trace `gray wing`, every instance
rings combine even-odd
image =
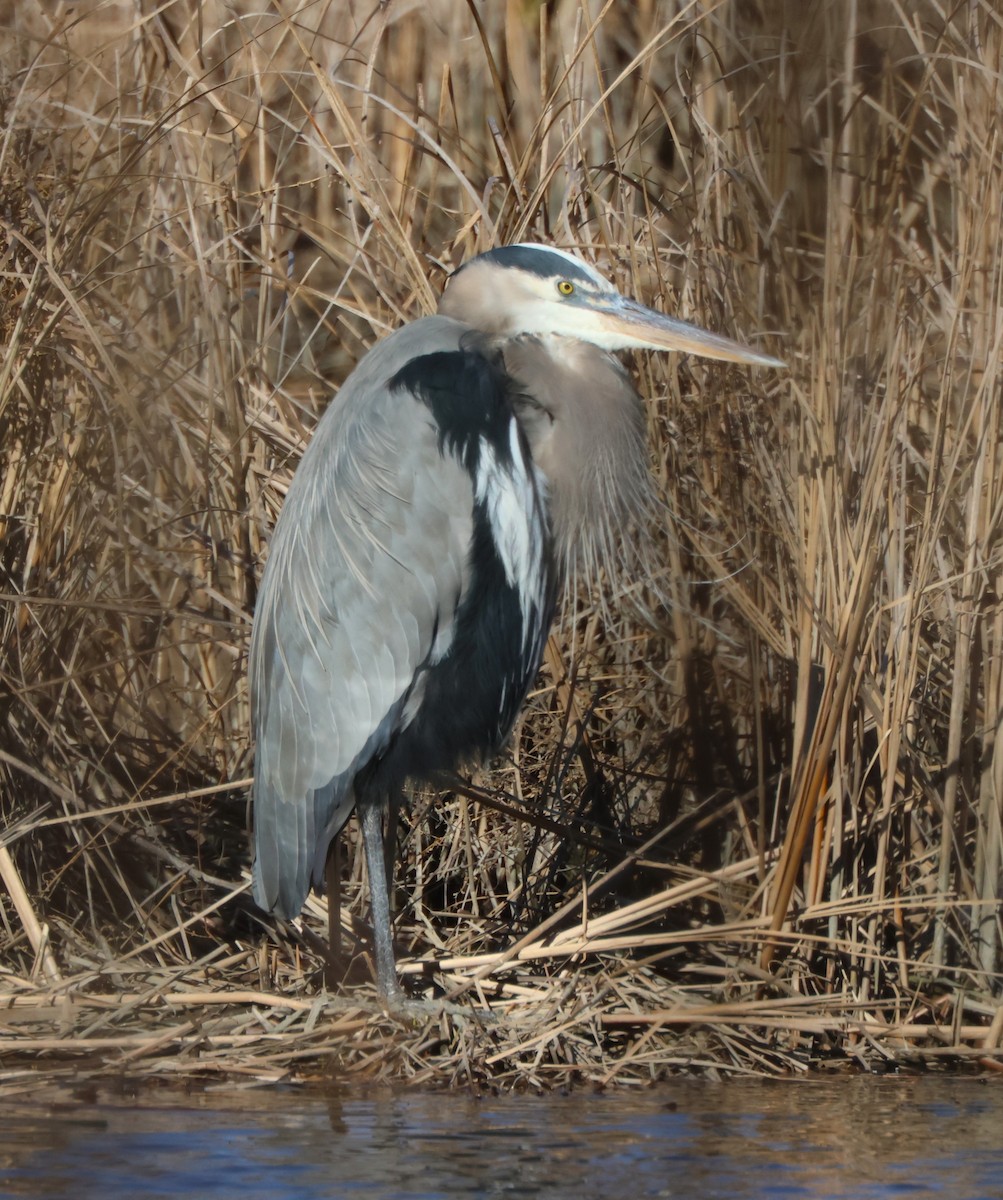
[[[284,917],[298,915],[310,886],[322,871],[328,845],[354,807],[353,777],[360,766],[386,746],[395,728],[406,722],[420,701],[414,679],[420,665],[445,653],[452,635],[452,622],[467,578],[474,495],[469,475],[451,456],[443,456],[430,410],[406,391],[387,387],[397,372],[418,355],[457,349],[465,325],[436,316],[407,326],[376,346],[360,363],[320,422],[295,475],[276,526],[258,600],[250,648],[250,688],[256,747],[254,795],[255,842],[254,895],[257,904]]]

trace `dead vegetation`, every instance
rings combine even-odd
[[[999,128],[1003,27],[990,0],[965,5],[684,3],[316,4],[120,0],[86,8],[4,4],[0,128],[0,815],[0,1087],[15,1090],[37,1074],[225,1072],[266,1079],[316,1072],[515,1086],[646,1081],[671,1070],[781,1072],[856,1063],[1000,1061],[1003,642],[1001,389],[1003,156]],[[478,249],[527,237],[579,248],[633,294],[786,358],[787,376],[688,361],[637,360],[665,511],[654,578],[623,581],[604,604],[584,597],[558,631],[527,717],[494,769],[445,797],[418,797],[400,842],[398,948],[417,989],[455,1004],[406,1026],[377,1012],[364,962],[340,996],[321,987],[324,901],[312,898],[300,930],[263,928],[247,899],[246,797],[250,762],[244,658],[258,572],[295,461],[332,389],[385,331],[432,308],[446,270]],[[365,955],[360,855],[347,864],[346,940]]]

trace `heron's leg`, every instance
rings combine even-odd
[[[364,803],[359,806],[369,882],[374,934],[374,947],[376,963],[378,991],[386,1002],[395,1003],[404,998],[397,978],[391,928],[388,882],[384,856],[384,841],[380,806],[372,803]]]
[[[388,894],[393,895],[394,871],[397,858],[397,843],[399,814],[403,804],[403,796],[399,790],[392,789],[388,800],[387,819],[384,834],[384,858],[385,870],[388,883]]]
[[[341,841],[340,834],[336,834],[330,843],[325,865],[325,886],[327,894],[328,914],[328,957],[325,968],[325,981],[328,988],[332,990],[342,984],[344,972],[341,941]]]

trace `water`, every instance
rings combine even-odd
[[[508,1096],[478,1100],[461,1093],[334,1093],[326,1095],[289,1088],[242,1092],[224,1088],[176,1103],[155,1104],[143,1093],[134,1102],[9,1106],[0,1125],[0,1196],[114,1200],[186,1197],[226,1200],[311,1200],[317,1198],[566,1197],[578,1200],[656,1197],[743,1200],[756,1197],[880,1200],[940,1196],[950,1200],[1003,1200],[1003,1079],[912,1078],[710,1083],[686,1081],[639,1093]]]

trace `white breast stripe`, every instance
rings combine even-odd
[[[524,457],[517,424],[513,417],[510,426],[511,469],[502,466],[490,443],[481,439],[476,484],[476,497],[486,508],[495,545],[504,568],[507,582],[518,591],[525,640],[529,642],[535,639],[540,620],[543,548],[543,538],[539,523],[540,506],[531,470]]]

